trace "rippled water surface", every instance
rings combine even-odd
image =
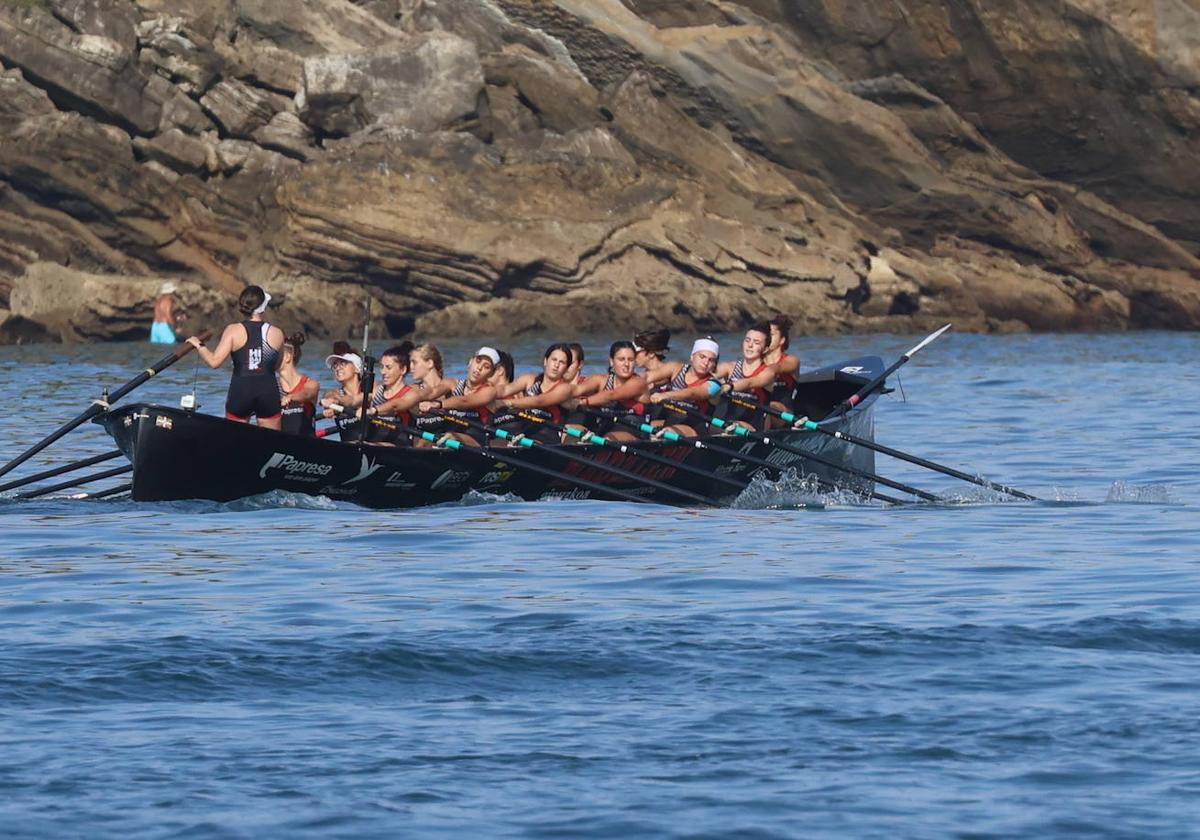
[[[702,511],[602,502],[516,503],[486,498],[431,509],[376,513],[320,499],[278,494],[232,504],[0,499],[0,836],[71,837],[1130,837],[1195,836],[1200,806],[1200,570],[1197,566],[1200,442],[1200,336],[1184,334],[980,337],[949,334],[914,359],[876,414],[879,441],[1025,489],[1047,501],[1020,502],[881,456],[879,472],[943,495],[948,503],[894,508],[811,497],[791,486],[757,488],[736,510]],[[146,345],[0,348],[5,460],[164,353]],[[194,370],[190,357],[130,397],[172,403],[195,382],[205,410],[220,411],[227,374]],[[916,342],[908,336],[800,340],[801,357],[814,366],[874,351],[890,360]],[[51,449],[38,468],[109,449],[97,428],[84,428]],[[532,365],[541,342],[523,342],[517,357]]]

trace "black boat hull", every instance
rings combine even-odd
[[[564,478],[553,478],[519,466],[525,461],[573,478],[621,490],[654,501],[679,505],[681,497],[643,481],[604,472],[607,464],[638,477],[721,500],[733,500],[729,485],[607,447],[585,444],[513,450],[493,448],[506,462],[489,461],[467,451],[384,447],[297,436],[171,407],[137,404],[110,411],[98,419],[133,465],[132,498],[141,501],[200,499],[227,501],[277,490],[323,496],[375,508],[406,508],[455,501],[472,491],[527,499],[602,497],[602,493]],[[817,477],[860,493],[872,491],[872,483],[767,444],[722,435],[699,439]],[[764,467],[682,443],[640,442],[658,455],[719,474],[747,480],[770,471]],[[773,432],[773,438],[833,462],[873,473],[874,452],[815,432]],[[871,356],[805,376],[822,402],[843,398],[880,370],[883,363]],[[822,426],[873,439],[873,396],[840,418],[822,421]],[[555,453],[559,447],[593,462],[591,466],[567,461]]]

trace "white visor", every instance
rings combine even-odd
[[[252,314],[262,314],[267,308],[272,299],[271,295],[264,290],[264,300],[260,306],[254,310]]]
[[[719,357],[719,346],[716,341],[709,338],[702,338],[695,341],[692,350],[692,354],[703,351],[708,351]]]
[[[362,358],[358,355],[354,353],[347,353],[345,354],[328,356],[325,361],[327,366],[332,367],[334,362],[338,360],[349,362],[355,368],[356,372],[362,373]]]
[[[494,367],[500,363],[500,356],[497,350],[489,346],[482,346],[475,354],[476,357],[482,356],[490,359]]]

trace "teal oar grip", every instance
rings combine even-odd
[[[420,432],[420,437],[424,440],[431,442],[436,442],[438,437],[429,432],[424,432]]]
[[[607,445],[611,442],[604,437],[591,433],[587,441],[589,443],[600,445]]]
[[[518,440],[519,445],[524,446],[528,448],[532,448],[535,444],[534,440],[529,438],[522,438],[519,442]]]
[[[453,438],[449,438],[442,444],[446,447],[453,450],[457,450],[461,448],[463,444],[459,441]]]
[[[574,437],[578,439],[582,439],[585,432],[577,428],[571,427],[564,427],[563,431],[568,435]]]

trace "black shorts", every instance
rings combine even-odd
[[[765,427],[766,416],[763,412],[741,406],[731,401],[726,400],[721,403],[716,410],[715,415],[728,423],[739,422],[745,423],[758,431],[763,431]],[[757,397],[754,393],[738,392],[732,392],[731,396],[735,397],[744,402],[757,403]]]
[[[427,432],[437,435],[450,432],[463,435],[472,439],[481,445],[486,445],[488,438],[488,433],[480,429],[447,420],[445,414],[438,412],[434,413],[414,415],[413,426],[420,432]],[[457,416],[465,416],[478,422],[478,413],[456,412],[450,410],[449,414]]]
[[[227,417],[246,421],[252,415],[261,420],[278,417],[281,413],[281,406],[279,388],[274,376],[266,375],[236,376],[231,379],[225,409]]]

